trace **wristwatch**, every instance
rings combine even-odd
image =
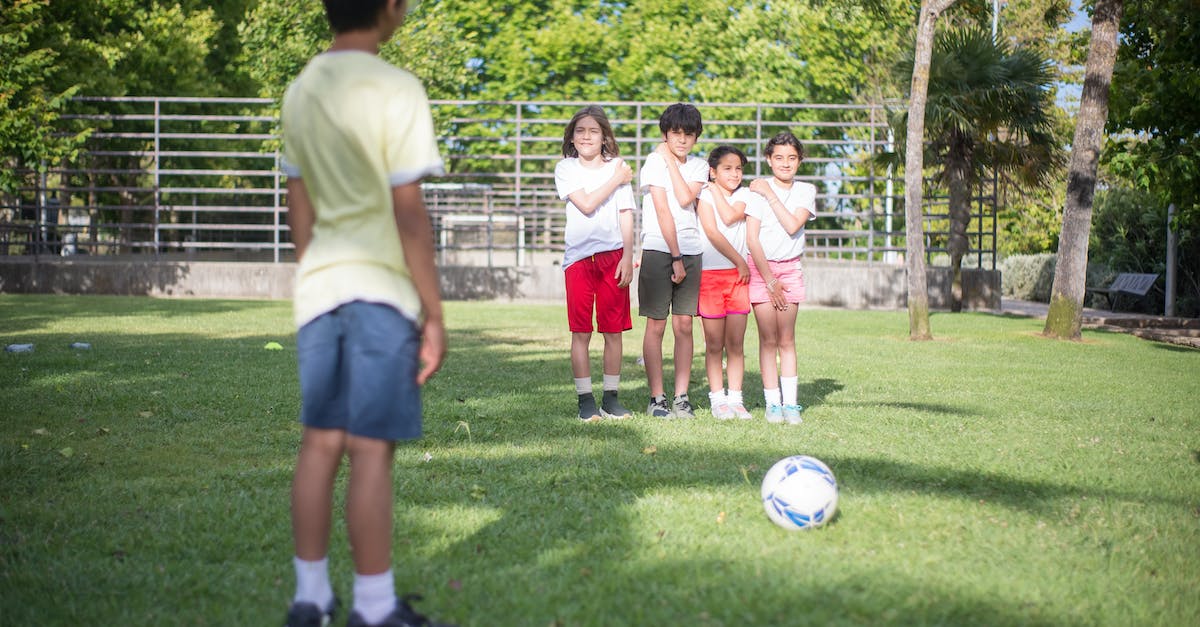
[[[685,258],[681,255],[676,255],[671,257],[671,261],[673,262],[680,261],[681,261]]]

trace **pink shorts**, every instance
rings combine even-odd
[[[805,284],[800,257],[791,260],[779,261],[768,261],[768,265],[772,275],[786,290],[783,297],[790,303],[799,303],[805,300]],[[749,297],[752,304],[770,302],[770,295],[766,288],[766,284],[755,263],[749,259],[750,271]]]
[[[738,283],[738,269],[713,269],[702,271],[701,276],[698,308],[700,316],[704,318],[724,318],[728,315],[748,314],[750,310],[750,301],[747,283]]]
[[[623,250],[601,252],[579,260],[568,266],[565,271],[565,281],[568,319],[570,332],[589,333],[593,331],[593,310],[595,314],[595,330],[601,333],[619,333],[633,328],[630,310],[630,295],[628,286],[623,288],[619,287],[615,275]]]

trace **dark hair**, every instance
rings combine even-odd
[[[738,156],[743,167],[748,163],[748,159],[741,150],[731,145],[724,144],[718,146],[711,151],[708,157],[708,165],[713,169],[717,168],[722,158],[730,154],[734,154]]]
[[[323,0],[326,16],[334,33],[340,33],[371,28],[377,24],[381,12],[386,5],[388,0]]]
[[[602,135],[601,155],[604,160],[608,160],[617,157],[619,153],[614,134],[608,119],[603,109],[596,105],[588,105],[576,112],[566,126],[562,148],[563,156],[570,158],[580,156],[573,142],[573,135],[578,122],[585,117],[592,117],[600,127]]]
[[[659,121],[659,129],[664,135],[672,131],[679,131],[689,134],[699,136],[702,130],[702,121],[701,114],[695,106],[685,103],[676,103],[667,107],[661,115]]]
[[[767,143],[765,149],[765,153],[767,157],[771,156],[776,146],[786,145],[791,146],[795,149],[800,160],[804,160],[804,151],[800,142],[796,136],[789,131],[782,131],[773,136]]]

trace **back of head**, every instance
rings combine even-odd
[[[789,131],[781,131],[774,136],[766,143],[765,153],[768,157],[773,154],[775,147],[784,145],[793,147],[796,151],[799,158],[804,160],[804,150],[799,140],[794,134]]]
[[[699,111],[695,106],[685,103],[678,103],[668,106],[661,115],[659,121],[659,128],[664,135],[672,131],[678,131],[693,135],[699,136],[702,130],[702,119]]]
[[[326,16],[334,33],[340,33],[358,30],[370,29],[377,25],[381,12],[390,0],[323,0]]]

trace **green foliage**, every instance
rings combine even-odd
[[[943,341],[911,343],[902,334],[905,312],[805,310],[797,334],[804,361],[821,366],[800,377],[806,422],[798,428],[765,424],[753,358],[744,388],[757,420],[717,423],[702,408],[696,420],[578,424],[568,357],[570,341],[562,306],[451,302],[445,307],[451,348],[444,368],[425,390],[425,438],[398,446],[395,463],[395,573],[399,591],[425,593],[422,611],[465,626],[776,625],[1184,625],[1200,613],[1200,562],[1185,548],[1199,546],[1195,393],[1200,354],[1127,336],[1086,329],[1081,343],[1046,342],[1039,321],[972,313],[938,320]],[[0,339],[37,344],[34,354],[0,353],[0,577],[6,623],[62,625],[277,624],[293,591],[288,494],[299,436],[294,334],[288,302],[0,295]],[[784,533],[762,511],[758,483],[773,461],[798,452],[829,462],[841,485],[840,515],[813,533]],[[645,380],[636,366],[641,320],[624,341],[622,397],[631,406],[645,398]],[[343,519],[336,515],[330,558],[334,589],[348,601],[351,571]],[[90,352],[67,348],[80,340],[93,343]],[[752,326],[745,352],[757,353]],[[335,500],[343,507],[345,470]]]
[[[1153,195],[1155,210],[1164,210],[1170,203],[1176,206],[1181,239],[1199,237],[1200,229],[1200,105],[1195,96],[1200,90],[1200,4],[1190,0],[1166,0],[1159,2],[1127,2],[1121,29],[1121,43],[1112,81],[1108,127],[1111,136],[1105,146],[1102,163],[1109,175],[1117,179],[1116,186],[1134,187]],[[1196,276],[1199,263],[1193,248],[1189,248],[1179,259],[1187,275]],[[1186,297],[1194,301],[1200,289],[1189,279]]]
[[[1041,254],[1011,255],[1002,260],[998,267],[1001,272],[1001,288],[1003,297],[1040,302],[1049,302],[1056,262],[1056,255],[1047,253]]]
[[[1089,246],[1089,263],[1098,263],[1110,268],[1112,273],[1129,272],[1160,274],[1158,287],[1148,295],[1144,307],[1149,312],[1162,313],[1164,296],[1162,289],[1165,280],[1167,211],[1157,196],[1138,189],[1124,188],[1113,188],[1098,192],[1096,196]],[[1178,243],[1178,289],[1176,305],[1177,314],[1185,316],[1200,316],[1200,230],[1179,224]]]

